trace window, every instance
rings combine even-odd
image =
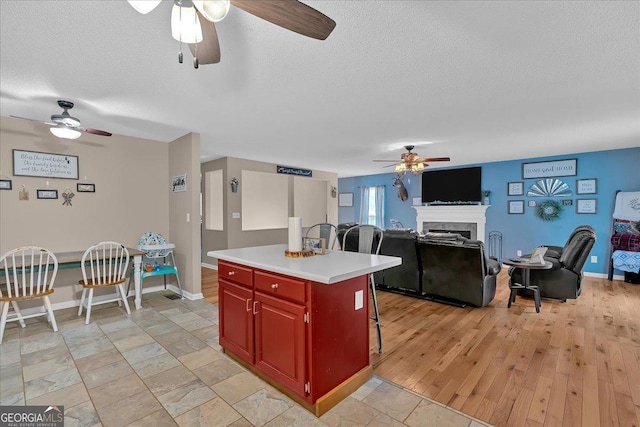
[[[376,226],[380,228],[384,228],[385,219],[384,218],[384,193],[385,187],[381,185],[382,186],[368,187],[361,187],[361,202],[359,224],[367,224]]]

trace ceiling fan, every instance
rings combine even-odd
[[[171,23],[172,37],[180,42],[180,50],[178,56],[179,63],[183,63],[182,43],[187,43],[194,58],[193,62],[195,69],[201,64],[211,64],[220,62],[220,46],[214,23],[222,20],[227,14],[231,4],[244,11],[279,26],[306,36],[322,40],[326,39],[335,27],[335,21],[316,10],[296,0],[173,0]],[[157,7],[162,0],[127,0],[132,7],[142,14],[148,13]]]
[[[394,164],[386,166],[385,167],[395,166],[395,172],[400,175],[404,175],[406,172],[410,172],[415,175],[422,173],[429,162],[450,161],[450,157],[421,158],[418,154],[411,151],[416,147],[413,145],[407,145],[404,147],[408,152],[401,155],[401,161],[393,160],[372,160],[375,162],[393,162]]]
[[[74,107],[74,103],[66,100],[58,100],[57,103],[64,111],[60,114],[52,114],[50,121],[43,121],[15,116],[10,116],[15,118],[32,121],[49,125],[50,126],[50,132],[58,138],[67,139],[75,139],[79,138],[82,132],[103,136],[111,136],[112,134],[108,132],[96,129],[81,127],[81,123],[79,119],[71,116],[68,111]]]

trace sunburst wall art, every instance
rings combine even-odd
[[[572,192],[567,184],[561,180],[554,178],[548,178],[546,179],[541,179],[531,185],[527,193],[527,196],[542,197],[549,197],[553,196],[558,197],[567,197],[572,196]]]

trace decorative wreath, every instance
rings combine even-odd
[[[537,206],[536,211],[536,215],[540,218],[545,221],[551,221],[559,218],[562,212],[563,208],[562,204],[560,202],[553,200],[546,200],[541,202]]]

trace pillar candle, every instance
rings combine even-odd
[[[291,252],[298,252],[302,251],[302,236],[301,217],[288,217],[288,250]]]

